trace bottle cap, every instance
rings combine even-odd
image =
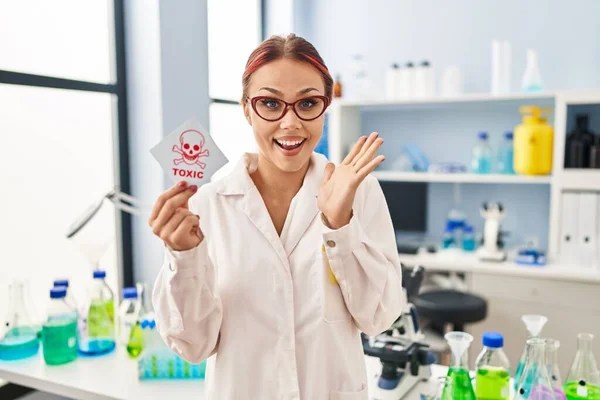
[[[55,280],[53,283],[54,287],[59,286],[69,287],[69,281],[66,279],[62,279],[58,280]]]
[[[513,132],[509,131],[505,132],[504,135],[505,139],[513,139],[514,135],[513,136]]]
[[[144,319],[141,324],[141,328],[144,329],[148,328],[149,323],[148,320]]]
[[[473,226],[469,225],[465,225],[464,228],[464,233],[473,233],[474,231]]]
[[[127,287],[123,289],[123,298],[126,299],[138,298],[137,288],[135,287]]]
[[[66,287],[62,286],[56,286],[51,289],[50,290],[50,298],[54,299],[59,298],[64,298],[66,295]]]
[[[93,272],[93,277],[94,279],[99,278],[105,278],[106,276],[106,272],[102,270],[97,270]]]
[[[484,346],[491,348],[497,349],[503,347],[503,335],[497,332],[485,332],[483,335],[483,339],[482,341]]]
[[[156,325],[155,321],[153,318],[151,321],[150,319],[149,326],[150,329],[154,329]]]
[[[484,140],[488,138],[488,136],[487,132],[479,132],[477,136],[479,140]]]

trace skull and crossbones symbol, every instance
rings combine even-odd
[[[178,165],[183,162],[189,165],[197,165],[204,169],[207,165],[199,160],[200,157],[208,157],[209,153],[208,149],[203,150],[203,146],[205,145],[205,138],[198,130],[190,129],[183,132],[180,136],[180,141],[181,147],[174,145],[172,151],[180,154],[181,158],[174,159],[174,164]]]

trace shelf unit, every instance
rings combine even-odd
[[[372,173],[379,181],[403,182],[421,182],[444,183],[452,183],[505,184],[550,184],[551,180],[551,176],[527,176],[513,175],[491,174],[455,173],[451,174],[437,173],[411,172],[394,171],[376,171]]]
[[[551,262],[557,260],[559,255],[559,229],[561,193],[565,190],[600,191],[600,170],[565,170],[563,165],[567,130],[567,110],[569,106],[587,104],[600,106],[600,90],[589,90],[585,91],[562,91],[527,94],[494,95],[490,94],[468,94],[458,97],[437,97],[403,101],[371,100],[367,101],[337,100],[332,103],[328,136],[330,161],[340,163],[349,147],[362,135],[370,133],[361,131],[362,113],[371,111],[391,113],[404,113],[414,111],[431,111],[463,108],[468,107],[476,111],[480,107],[514,107],[516,113],[519,106],[532,103],[552,107],[554,112],[554,120],[550,122],[554,129],[553,170],[550,176],[489,175],[461,174],[441,174],[393,171],[385,170],[375,171],[374,174],[380,181],[481,184],[529,184],[550,186],[550,202],[548,244],[548,257]]]

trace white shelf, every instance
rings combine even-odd
[[[477,183],[500,184],[550,184],[551,180],[551,176],[529,176],[513,175],[491,174],[455,173],[451,174],[437,173],[413,172],[391,171],[376,171],[371,174],[381,181],[404,182],[436,182],[459,183]]]
[[[503,95],[494,95],[490,93],[478,93],[464,94],[459,96],[447,97],[438,96],[426,98],[403,100],[364,100],[366,101],[337,99],[334,101],[341,106],[346,107],[371,107],[394,106],[407,106],[437,104],[470,103],[491,102],[520,102],[530,100],[553,100],[557,93],[551,92],[543,92],[539,93],[518,93]]]
[[[560,174],[560,186],[564,189],[571,190],[596,191],[600,191],[600,170],[596,169],[575,169],[571,170],[567,169]]]
[[[399,261],[407,266],[422,265],[426,271],[477,273],[508,276],[518,276],[552,280],[582,282],[593,284],[600,284],[600,270],[593,268],[573,267],[552,263],[541,267],[520,265],[510,261],[499,262],[481,261],[474,254],[469,253],[441,251],[433,254],[426,253],[418,254],[399,254]]]

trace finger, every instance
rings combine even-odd
[[[359,152],[350,163],[350,165],[355,165],[362,156],[370,147],[372,143],[376,140],[378,136],[378,132],[375,132],[371,133],[366,141],[363,145]]]
[[[178,208],[183,208],[187,209],[188,201],[197,191],[197,186],[193,185],[186,188],[188,189],[177,194],[165,201],[160,211],[158,217],[154,221],[152,225],[153,231],[155,234],[159,234],[160,230],[169,220],[173,216],[175,212]]]
[[[352,148],[350,152],[341,163],[342,165],[346,165],[350,163],[359,152],[367,138],[366,136],[361,136],[357,141]]]
[[[381,138],[377,138],[357,162],[355,165],[356,170],[359,170],[370,162],[375,156],[377,152],[383,143],[385,141]]]
[[[332,175],[335,170],[335,165],[332,163],[328,163],[325,168],[324,174],[323,183],[325,183],[329,181]]]
[[[366,165],[359,170],[357,174],[359,181],[362,181],[368,175],[379,165],[385,160],[385,156],[381,155],[378,155]]]
[[[159,237],[164,240],[170,237],[170,236],[177,228],[182,221],[189,215],[194,215],[188,210],[182,208],[178,208],[173,215],[160,229]]]
[[[196,238],[200,236],[192,233],[199,228],[199,218],[195,215],[192,214],[185,217],[176,229],[169,238],[170,243],[179,243],[184,245],[184,246],[189,244],[190,238],[193,234]]]
[[[170,188],[159,196],[153,207],[149,220],[149,224],[152,225],[154,221],[158,216],[160,212],[166,201],[175,195],[185,190],[187,186],[187,181],[181,181]]]

